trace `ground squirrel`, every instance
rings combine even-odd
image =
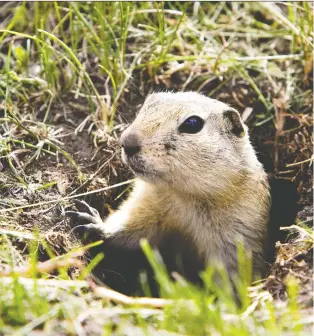
[[[82,212],[70,213],[88,224],[76,226],[75,231],[81,235],[87,233],[94,239],[93,233],[99,233],[104,239],[105,262],[102,272],[106,283],[118,290],[128,292],[133,291],[139,269],[147,267],[145,256],[144,259],[138,242],[142,238],[147,238],[151,246],[159,250],[169,271],[178,271],[192,281],[199,281],[198,272],[208,265],[223,263],[230,275],[236,274],[238,265],[237,254],[237,244],[243,243],[247,251],[251,251],[253,258],[253,270],[258,273],[262,273],[265,265],[264,256],[265,242],[270,209],[270,195],[267,175],[257,157],[249,139],[247,128],[242,121],[238,112],[226,104],[194,92],[182,92],[176,93],[162,92],[149,95],[134,121],[121,135],[122,155],[123,161],[130,166],[137,178],[132,192],[118,210],[112,214],[103,222],[96,210],[81,202],[76,207]]]

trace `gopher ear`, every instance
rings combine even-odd
[[[230,110],[232,109],[223,112],[223,117],[225,122],[227,126],[227,128],[230,132],[238,137],[243,137],[245,134],[245,129],[239,113],[235,110]]]

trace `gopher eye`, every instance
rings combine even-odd
[[[194,134],[200,132],[204,125],[204,120],[201,118],[197,116],[192,116],[188,118],[179,126],[179,132],[184,133]]]

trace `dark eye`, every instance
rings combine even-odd
[[[201,118],[197,116],[192,116],[188,118],[179,126],[179,132],[184,133],[194,134],[200,132],[204,125],[204,120]]]

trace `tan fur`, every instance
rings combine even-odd
[[[158,93],[148,96],[136,119],[121,137],[126,137],[131,133],[136,133],[141,142],[141,151],[134,157],[127,158],[123,152],[123,160],[136,170],[138,176],[131,194],[118,210],[104,222],[102,229],[108,237],[122,231],[129,236],[128,245],[136,244],[141,237],[147,238],[153,246],[157,246],[167,231],[174,229],[181,231],[197,246],[199,255],[203,256],[208,264],[222,262],[231,272],[237,269],[236,251],[232,248],[242,241],[248,251],[252,251],[256,257],[254,268],[259,271],[264,267],[262,258],[269,210],[269,188],[266,175],[251,146],[245,125],[245,134],[238,137],[230,134],[231,123],[223,118],[223,112],[231,109],[228,105],[193,92],[185,93]],[[187,117],[197,115],[206,120],[203,130],[196,134],[178,134],[178,127]],[[140,168],[140,174],[136,168]]]

